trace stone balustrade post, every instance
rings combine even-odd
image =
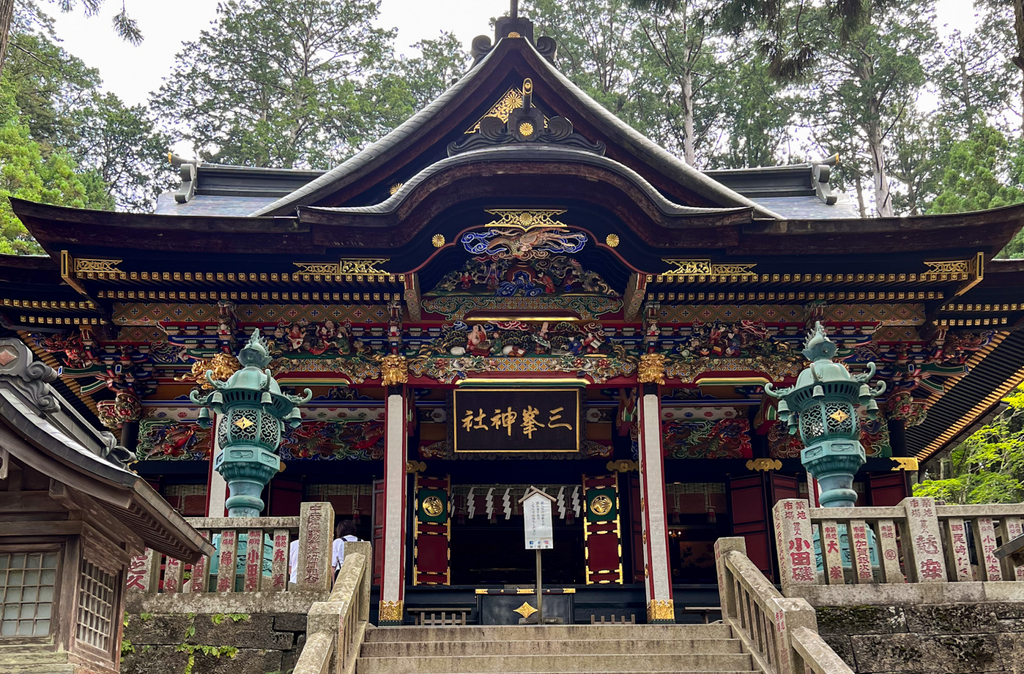
[[[907,568],[913,570],[912,579],[919,583],[947,582],[947,574],[939,523],[934,498],[905,498],[899,505],[905,509],[906,525],[906,539],[903,550],[908,551]]]
[[[126,577],[126,591],[133,592],[156,593],[158,585],[160,557],[160,553],[155,553],[152,549],[146,548],[143,554],[131,558]]]
[[[726,554],[735,550],[746,556],[745,538],[741,537],[723,537],[716,540],[714,548],[717,575],[723,619],[731,618],[735,619],[739,618],[739,612],[735,585],[733,581],[731,572],[726,567]]]
[[[809,501],[799,499],[784,499],[777,502],[773,508],[773,517],[783,594],[789,594],[790,588],[805,585],[814,585],[818,582],[814,549],[814,535],[809,510]]]
[[[297,570],[297,590],[330,592],[332,584],[331,558],[335,515],[332,505],[328,502],[308,502],[302,504],[300,514],[299,547]]]
[[[793,636],[796,630],[802,627],[806,627],[817,633],[816,613],[814,609],[804,598],[775,598],[771,600],[776,608],[774,619],[777,639],[779,661],[778,666],[778,674],[805,674],[806,671],[802,657],[797,653],[793,645]]]

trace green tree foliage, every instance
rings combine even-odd
[[[990,125],[977,126],[968,138],[951,143],[947,152],[938,186],[939,192],[929,210],[930,214],[955,213],[982,210],[1024,202],[1024,191],[1020,188],[1024,179],[1024,158],[1020,139],[1010,142],[1005,135]]]
[[[391,44],[395,33],[372,26],[378,15],[378,4],[371,0],[230,0],[219,4],[216,23],[178,53],[174,70],[153,98],[152,105],[205,160],[256,166],[328,168],[393,128],[427,99],[437,94],[459,69],[462,53],[450,35],[421,43],[423,57],[395,62]],[[413,85],[404,78],[405,74],[418,78]]]
[[[768,74],[766,62],[748,40],[717,33],[710,19],[716,3],[712,0],[686,0],[670,10],[647,13],[633,11],[626,0],[527,0],[523,12],[536,21],[538,30],[555,38],[559,46],[559,68],[583,90],[617,116],[691,164],[706,168],[733,168],[776,164],[792,113],[792,104],[783,94],[783,86]]]
[[[25,20],[39,24],[50,24],[49,19],[40,10],[38,3],[33,0],[0,0],[0,76],[3,73],[10,46],[12,28],[17,26],[19,9]],[[138,45],[142,42],[143,36],[139,25],[129,14],[126,8],[125,0],[121,0],[121,9],[112,19],[113,29],[118,36],[132,44]],[[97,14],[104,4],[104,0],[48,0],[63,12],[84,11],[87,17]]]
[[[0,254],[32,254],[43,252],[13,213],[7,197],[12,197],[79,208],[112,209],[113,203],[100,176],[94,172],[79,172],[73,159],[64,151],[46,151],[42,145],[31,138],[29,129],[18,116],[10,92],[0,89]]]
[[[934,0],[909,0],[886,8],[874,8],[844,42],[833,38],[839,30],[838,20],[823,10],[810,10],[801,23],[804,37],[819,44],[820,57],[800,70],[804,84],[812,90],[802,112],[823,155],[833,154],[835,147],[844,145],[854,150],[854,156],[842,158],[861,176],[871,176],[874,214],[885,217],[895,214],[888,162],[892,154],[893,132],[915,99],[920,97],[927,79],[925,58],[935,50],[937,41],[934,25]]]
[[[39,144],[44,154],[56,151],[63,152],[83,170],[94,170],[106,184],[106,191],[121,210],[150,211],[155,205],[157,194],[171,184],[172,172],[164,157],[171,141],[167,135],[157,131],[148,110],[142,106],[127,107],[115,95],[100,92],[101,79],[98,72],[57,45],[45,25],[34,33],[27,17],[22,17],[12,38],[12,51],[2,78],[12,95],[22,124],[28,127],[30,138]]]
[[[991,503],[1016,503],[1024,500],[1024,387],[1018,387],[1006,401],[1010,406],[991,423],[972,435],[951,452],[948,465],[949,474],[922,481],[914,490],[914,496],[928,496],[954,504]]]

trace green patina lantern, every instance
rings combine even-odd
[[[852,375],[843,364],[832,362],[838,350],[819,321],[808,338],[802,353],[812,363],[799,374],[794,387],[776,390],[769,383],[764,387],[767,394],[780,400],[778,407],[778,418],[788,424],[789,434],[795,434],[798,428],[805,447],[801,453],[801,461],[823,490],[819,500],[823,507],[853,507],[857,494],[852,488],[854,475],[866,461],[865,451],[860,442],[860,429],[857,406],[865,406],[870,419],[878,416],[878,406],[874,398],[885,392],[885,383],[880,381],[874,389],[867,384],[876,372],[875,363],[868,363],[868,373]]]
[[[293,428],[301,425],[301,415],[298,406],[309,401],[313,394],[307,388],[302,397],[284,394],[267,367],[271,361],[266,343],[257,328],[237,356],[242,367],[225,382],[213,379],[210,371],[205,372],[207,380],[215,389],[205,396],[195,389],[189,398],[200,407],[199,425],[209,427],[211,423],[210,409],[218,415],[216,435],[221,452],[215,459],[214,467],[226,480],[230,495],[226,502],[230,517],[258,517],[265,506],[260,496],[263,489],[282,466],[277,451],[281,441],[283,423],[288,422]]]

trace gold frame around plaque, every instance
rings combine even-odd
[[[458,399],[460,393],[499,392],[507,393],[512,392],[520,393],[525,392],[572,392],[576,394],[575,420],[575,449],[568,450],[562,449],[543,449],[503,450],[459,450],[458,445],[458,437],[457,428],[453,426],[452,431],[452,442],[454,453],[471,454],[517,454],[540,453],[558,453],[567,454],[578,453],[581,448],[581,419],[582,397],[579,388],[561,388],[547,387],[525,388],[456,388],[452,394],[452,424],[459,424],[459,406]]]

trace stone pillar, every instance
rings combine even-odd
[[[947,582],[947,576],[940,529],[933,498],[905,498],[900,505],[905,509],[907,526],[906,531],[908,540],[904,545],[904,550],[911,553],[906,561],[909,568],[908,579],[921,583]]]
[[[669,549],[669,544],[662,444],[660,398],[657,384],[645,384],[642,389],[639,410],[639,466],[641,481],[642,538],[644,543],[645,577],[648,623],[674,623],[674,610]]]
[[[379,625],[402,625],[404,617],[405,561],[407,485],[406,473],[407,455],[407,406],[404,386],[388,387],[386,403],[386,417],[384,485],[384,515],[382,571],[379,610]]]
[[[795,586],[817,584],[813,539],[814,535],[809,516],[809,502],[801,499],[782,499],[775,504],[772,512],[778,553],[782,590],[783,594],[787,594]]]
[[[298,589],[330,593],[333,579],[331,564],[335,520],[333,506],[328,502],[308,502],[301,505],[298,561],[297,566]]]
[[[214,462],[221,450],[216,439],[217,434],[215,430],[211,434],[213,438],[213,445],[211,450],[208,482],[207,489],[207,499],[208,507],[206,515],[210,517],[221,518],[226,516],[227,483],[218,471],[212,469]],[[212,429],[217,429],[215,422]]]

